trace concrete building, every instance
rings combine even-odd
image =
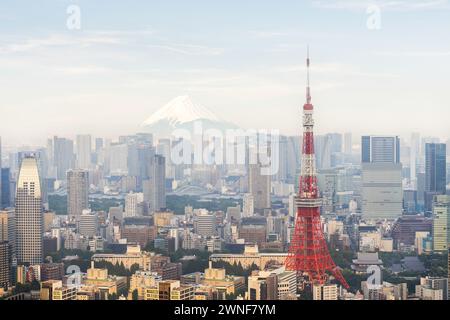
[[[195,233],[204,237],[211,237],[215,235],[216,233],[216,218],[214,214],[208,212],[207,210],[201,209],[202,210],[197,210],[195,211],[194,220],[194,233]]]
[[[246,245],[245,250],[243,254],[212,254],[209,259],[214,262],[223,261],[228,263],[232,265],[236,264],[237,265],[241,264],[244,269],[247,269],[253,265],[257,265],[260,270],[264,270],[269,264],[274,263],[283,265],[285,261],[288,254],[286,253],[260,253],[257,245]]]
[[[143,209],[139,210],[140,206],[142,209],[142,205],[141,205],[144,201],[144,194],[142,193],[135,193],[131,192],[125,196],[125,207],[124,218],[142,216],[143,213],[142,210]]]
[[[433,240],[433,251],[446,253],[448,250],[448,244],[450,240],[450,196],[442,195],[438,195],[434,197],[432,212],[433,210],[433,228],[432,232]]]
[[[271,175],[266,175],[262,172],[263,168],[261,164],[253,164],[249,166],[248,179],[249,193],[253,196],[254,202],[254,210],[261,212],[265,209],[271,209],[271,196],[270,192],[271,186]]]
[[[241,220],[239,227],[239,238],[244,239],[246,243],[253,243],[259,246],[267,241],[267,222],[266,218],[262,217],[253,217],[251,218],[245,218]]]
[[[444,195],[446,192],[446,144],[427,143],[425,147],[425,205],[427,212],[432,210],[433,197],[436,195]]]
[[[92,256],[92,261],[97,262],[102,261],[106,261],[112,263],[113,265],[117,264],[121,264],[123,263],[126,268],[129,269],[135,264],[139,265],[140,269],[144,271],[148,271],[150,267],[150,264],[152,260],[152,254],[141,250],[139,245],[128,245],[126,254],[96,254]]]
[[[403,203],[402,174],[402,165],[398,163],[362,163],[362,214],[364,218],[368,220],[375,219],[396,219],[402,215]]]
[[[78,225],[78,232],[83,236],[88,238],[92,238],[96,236],[97,236],[98,224],[98,215],[90,210],[83,210],[82,214],[79,216]]]
[[[8,288],[11,282],[11,270],[10,265],[11,261],[10,257],[9,244],[7,241],[1,241],[0,239],[0,290],[6,288]]]
[[[330,285],[314,285],[313,288],[313,300],[338,300],[338,287],[335,283]]]
[[[90,169],[92,165],[91,156],[92,158],[92,139],[90,135],[77,135],[76,140],[76,160],[77,168],[80,169]]]
[[[42,197],[40,179],[37,162],[35,158],[27,157],[22,162],[17,183],[15,216],[16,224],[16,252],[18,264],[40,264],[43,260],[43,216]]]
[[[89,172],[84,170],[71,170],[67,172],[67,176],[68,208],[68,216],[77,220],[84,210],[89,209]]]
[[[254,205],[254,198],[252,194],[245,194],[243,198],[243,214],[242,212],[243,217],[250,217],[254,215],[255,208]]]

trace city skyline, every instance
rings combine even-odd
[[[1,109],[0,148],[0,304],[9,301],[183,301],[165,309],[166,316],[262,315],[289,318],[278,301],[362,300],[409,301],[450,300],[450,116],[448,84],[450,47],[445,44],[450,0],[358,0],[258,1],[212,3],[206,0],[151,2],[136,1],[43,0],[39,5],[28,0],[6,0],[0,6],[0,65]],[[190,301],[202,302],[201,307],[191,306]]]
[[[173,98],[187,94],[222,118],[244,128],[276,128],[288,135],[298,135],[298,120],[285,114],[299,114],[302,105],[305,69],[301,59],[309,43],[315,63],[311,70],[312,94],[318,107],[318,133],[351,131],[357,134],[387,134],[404,136],[417,131],[425,135],[446,139],[450,136],[445,120],[449,115],[447,103],[450,97],[446,85],[450,73],[445,62],[450,50],[445,44],[449,1],[374,1],[380,10],[380,30],[370,30],[366,24],[371,15],[367,13],[372,1],[336,1],[306,1],[301,4],[285,0],[280,17],[272,17],[271,13],[278,4],[263,2],[209,4],[202,1],[186,4],[179,1],[143,4],[135,1],[133,5],[113,3],[109,6],[96,2],[77,1],[81,14],[80,30],[69,30],[66,24],[69,1],[54,2],[46,1],[38,6],[28,1],[25,9],[7,1],[1,5],[3,19],[1,24],[0,63],[5,72],[0,78],[4,90],[0,107],[5,124],[0,130],[5,145],[37,145],[52,135],[67,136],[83,133],[110,138],[117,132],[129,134],[139,131],[142,122]],[[169,23],[160,16],[172,17],[177,23]],[[257,16],[252,16],[253,8],[259,8]],[[232,27],[224,16],[232,16]],[[108,8],[108,17],[100,16]],[[358,43],[360,49],[354,51],[354,43]],[[26,87],[27,95],[21,94]]]

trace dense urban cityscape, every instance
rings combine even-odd
[[[48,140],[46,146],[34,148],[14,148],[2,153],[0,232],[0,267],[1,300],[298,300],[446,300],[448,295],[448,259],[450,196],[448,187],[449,143],[415,133],[406,138],[391,135],[354,137],[351,133],[333,133],[315,136],[315,146],[307,133],[312,109],[310,92],[308,87],[303,140],[298,136],[264,137],[260,134],[231,142],[202,134],[200,142],[209,152],[200,152],[200,162],[176,163],[176,159],[196,159],[190,142],[182,138],[156,138],[161,126],[192,128],[213,123],[215,118],[206,108],[196,105],[186,96],[176,98],[145,122],[142,133],[118,137],[116,141],[78,134],[75,140],[56,136]],[[292,248],[316,239],[297,238],[296,219],[302,212],[308,190],[298,194],[299,182],[308,178],[308,169],[315,180],[310,186],[318,194],[312,207],[320,208],[316,233],[327,240],[322,256],[306,244],[302,249]],[[294,266],[310,259],[326,259],[327,255],[339,268],[313,276],[306,265]],[[216,156],[230,153],[229,145],[243,161],[221,161]],[[277,164],[275,174],[264,172],[263,158],[271,160],[265,167]]]
[[[278,20],[279,30],[262,18],[253,17],[254,7],[244,5],[239,12],[219,4],[204,7],[212,22],[192,26],[182,18],[198,15],[198,4],[179,3],[181,15],[168,4],[158,4],[152,13],[156,29],[147,27],[146,5],[136,4],[126,20],[117,19],[106,32],[100,18],[103,6],[81,1],[74,4],[44,5],[50,10],[64,9],[64,26],[49,18],[45,37],[22,37],[23,30],[40,29],[28,22],[4,19],[12,25],[0,29],[7,36],[0,43],[0,62],[7,80],[0,107],[0,304],[51,301],[146,301],[179,301],[206,304],[213,301],[231,305],[260,306],[261,315],[274,313],[278,301],[450,301],[450,132],[448,125],[447,65],[436,66],[450,51],[406,50],[408,44],[431,39],[428,28],[411,41],[392,17],[408,20],[405,16],[450,9],[449,1],[376,1],[368,7],[357,1],[307,1],[291,5],[303,13],[312,29],[297,25],[298,17],[285,7],[285,18]],[[330,36],[339,23],[350,22],[361,9],[368,14],[364,32],[344,28]],[[169,314],[207,316],[208,309],[180,309]],[[111,17],[132,6],[118,4],[111,9]],[[272,5],[264,4],[260,14],[273,17]],[[146,21],[135,30],[123,29],[135,20]],[[381,28],[381,13],[390,12],[386,19],[387,33]],[[81,13],[84,8],[91,14],[81,28]],[[236,17],[234,23],[219,21],[225,15]],[[11,5],[0,20],[18,10]],[[326,13],[344,12],[336,21]],[[167,15],[175,18],[158,20],[160,11]],[[359,41],[362,49],[347,48]],[[396,50],[379,50],[390,45]],[[240,314],[250,314],[243,306]]]

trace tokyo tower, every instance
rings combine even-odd
[[[311,102],[310,79],[309,73],[310,61],[308,48],[307,63],[307,84],[306,95],[307,101],[303,108],[303,142],[301,172],[299,188],[299,193],[295,198],[295,202],[297,209],[297,215],[295,223],[295,229],[285,264],[287,270],[294,271],[307,277],[310,283],[315,284],[326,284],[330,272],[347,290],[349,287],[341,272],[337,267],[331,257],[324,236],[321,223],[320,208],[322,204],[322,200],[319,196],[315,164],[314,133],[314,125],[313,112],[314,108]]]

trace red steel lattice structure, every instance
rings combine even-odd
[[[299,188],[299,194],[295,197],[295,202],[297,209],[297,215],[295,223],[295,231],[290,246],[288,256],[286,260],[286,269],[306,276],[312,284],[325,284],[328,279],[328,273],[331,273],[347,290],[349,287],[341,272],[337,267],[331,257],[323,234],[320,213],[320,208],[322,204],[322,200],[319,196],[315,163],[314,136],[314,123],[313,114],[314,108],[311,102],[310,86],[309,81],[309,72],[310,62],[308,49],[307,66],[307,101],[303,108],[303,142],[301,174]]]

